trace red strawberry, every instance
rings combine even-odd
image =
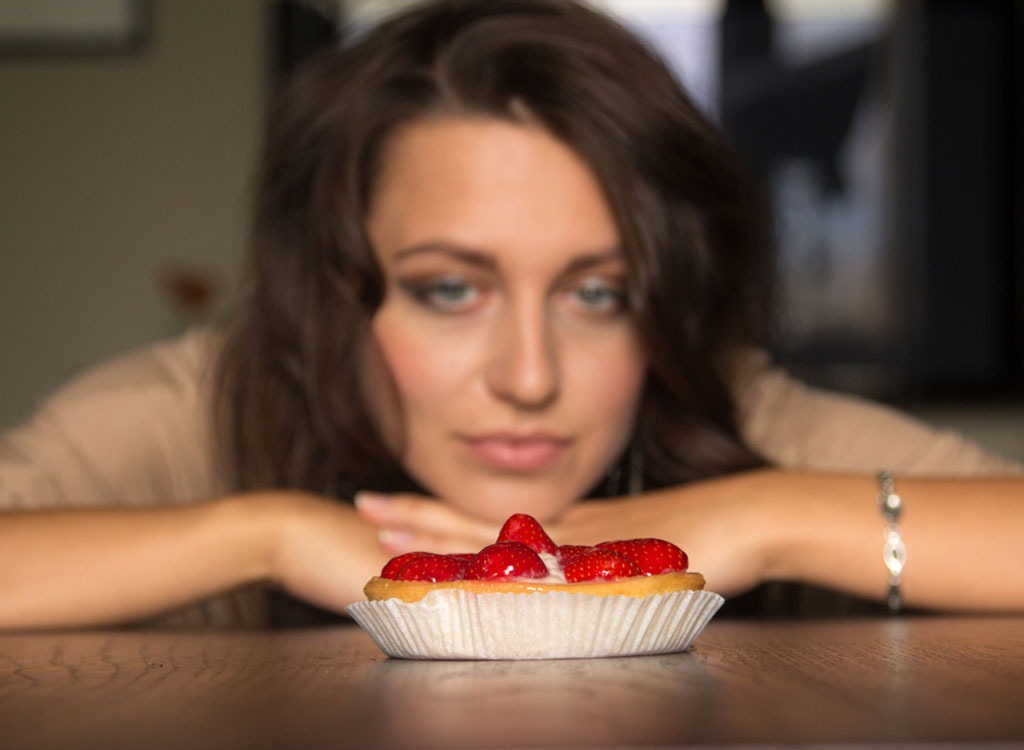
[[[656,575],[669,572],[685,572],[688,567],[688,558],[685,552],[675,545],[665,540],[648,538],[602,542],[598,547],[612,550],[632,561],[639,567],[643,575]]]
[[[489,580],[505,580],[521,578],[541,578],[547,575],[547,568],[537,553],[521,542],[511,541],[502,541],[485,547],[469,563],[464,575],[464,579]]]
[[[563,568],[568,564],[581,555],[595,548],[594,547],[581,545],[559,545],[556,555],[556,559]]]
[[[516,514],[509,517],[502,527],[497,538],[497,542],[514,541],[524,544],[537,553],[555,554],[558,548],[536,519],[526,514]]]
[[[380,576],[384,578],[395,580],[399,580],[399,573],[403,567],[414,559],[431,554],[423,551],[415,551],[396,556],[387,562],[381,572]]]
[[[565,566],[564,571],[567,583],[575,583],[585,581],[608,580],[616,580],[641,575],[640,568],[635,563],[612,550],[595,547],[576,556]]]
[[[439,582],[461,580],[469,561],[448,555],[429,553],[409,553],[395,559],[408,558],[403,566],[393,566],[398,569],[394,576],[397,580],[412,581]],[[392,564],[389,563],[386,569]]]

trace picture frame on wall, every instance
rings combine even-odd
[[[0,4],[0,54],[48,54],[129,52],[139,49],[148,35],[150,24],[150,4],[148,0],[3,0]]]

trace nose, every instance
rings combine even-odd
[[[560,385],[559,365],[554,335],[543,304],[521,304],[507,308],[505,313],[497,317],[489,346],[490,350],[485,375],[489,389],[498,398],[524,409],[540,409],[552,403],[557,397]]]

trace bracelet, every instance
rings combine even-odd
[[[889,572],[887,603],[890,612],[897,613],[902,607],[902,573],[907,557],[906,548],[902,538],[898,522],[902,509],[902,500],[896,492],[893,476],[888,470],[881,470],[877,476],[881,487],[878,497],[878,503],[887,524],[884,532],[883,561]]]

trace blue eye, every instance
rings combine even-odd
[[[431,309],[443,312],[458,312],[471,308],[480,297],[480,290],[475,286],[461,279],[452,277],[439,278],[402,284],[402,288],[420,304]]]
[[[587,311],[602,314],[617,314],[623,310],[625,302],[623,292],[619,286],[606,283],[601,281],[587,280],[578,286],[573,293],[576,299]]]

